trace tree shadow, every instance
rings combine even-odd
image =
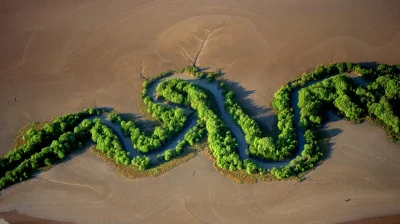
[[[379,65],[379,63],[375,61],[371,61],[373,62],[363,62],[355,63],[360,65],[361,65],[361,66],[366,68],[369,69],[376,69]]]
[[[330,138],[334,137],[338,135],[343,132],[341,129],[337,128],[333,128],[328,130],[323,130],[323,132],[325,132],[329,137]]]
[[[323,124],[321,128],[321,129],[325,129],[327,128],[327,124],[331,122],[335,122],[343,119],[344,118],[338,115],[338,114],[331,110],[335,110],[335,108],[330,108],[330,109],[323,113],[324,114],[323,119]]]
[[[110,107],[97,107],[97,109],[98,109],[105,112],[111,112],[115,109],[114,108]]]
[[[353,82],[362,87],[366,87],[369,83],[366,79],[367,78],[360,76],[356,76],[358,77],[353,77],[352,80]]]
[[[256,104],[254,100],[249,97],[256,92],[253,90],[248,90],[243,87],[239,82],[232,81],[227,79],[223,79],[226,84],[233,89],[236,96],[236,99],[243,108],[244,112],[253,118],[258,124],[262,130],[267,132],[276,131],[277,118],[272,109],[267,105],[260,105]],[[224,77],[222,76],[226,73],[220,72],[219,76]]]
[[[317,138],[319,142],[319,146],[321,147],[321,151],[323,152],[323,156],[319,162],[316,165],[313,170],[320,166],[324,163],[329,159],[330,159],[334,150],[333,147],[335,144],[332,140],[333,137],[337,136],[343,132],[343,130],[339,128],[329,128],[328,125],[329,123],[338,121],[343,119],[331,111],[328,111],[324,117],[324,122],[322,126],[318,131],[317,129]],[[308,175],[312,170],[308,170],[305,174],[301,176],[301,181],[309,180],[313,179]]]
[[[131,121],[135,121],[143,118],[143,116],[132,113],[119,113],[119,115],[120,115],[122,119]]]
[[[209,67],[199,67],[199,71],[202,72],[209,72],[207,71],[211,68]]]

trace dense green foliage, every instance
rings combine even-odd
[[[160,74],[150,79],[146,79],[143,83],[142,93],[141,97],[147,109],[147,113],[162,123],[162,125],[156,127],[151,135],[147,136],[137,127],[133,121],[125,121],[114,114],[111,114],[110,119],[114,122],[120,123],[125,135],[130,136],[133,147],[142,153],[147,153],[160,148],[163,144],[183,129],[187,120],[187,117],[184,110],[180,108],[172,108],[167,106],[163,106],[154,102],[151,97],[147,96],[147,88],[157,80],[171,75],[175,71],[168,71],[168,72]]]
[[[14,183],[28,179],[31,176],[36,172],[38,168],[51,165],[56,161],[60,159],[64,159],[67,154],[71,153],[73,149],[82,147],[82,142],[88,138],[90,134],[90,130],[93,125],[91,121],[86,119],[74,128],[73,132],[68,131],[60,135],[57,139],[52,141],[50,145],[45,147],[33,154],[28,158],[25,159],[20,163],[13,169],[6,172],[0,179],[0,189],[4,188]]]
[[[91,133],[91,138],[96,145],[96,149],[100,151],[104,155],[108,158],[112,159],[118,164],[130,165],[130,161],[129,154],[125,151],[118,138],[109,127],[104,124],[97,118],[93,119],[94,125],[90,131]]]
[[[277,108],[290,108],[279,110],[278,119],[278,127],[281,131],[276,144],[275,143],[272,137],[264,136],[259,126],[255,120],[245,113],[243,109],[235,100],[234,92],[228,88],[225,84],[221,83],[219,87],[223,88],[223,93],[226,100],[225,105],[226,109],[243,131],[245,136],[246,141],[249,145],[249,153],[252,157],[270,160],[282,160],[290,156],[295,149],[297,144],[296,137],[296,133],[294,127],[294,119],[293,110],[290,106],[290,101],[289,94],[283,87],[279,90],[274,102]]]
[[[181,156],[182,151],[180,150],[172,149],[168,149],[166,150],[161,154],[157,155],[157,159],[160,161],[168,161],[174,158],[179,156],[180,154]]]
[[[151,167],[151,159],[147,156],[137,156],[133,158],[131,162],[133,166],[134,165],[137,166],[140,170],[144,170]]]
[[[175,148],[176,149],[169,149],[158,155],[157,156],[158,161],[168,161],[182,154],[184,147],[188,145],[192,146],[196,144],[201,141],[204,137],[206,133],[206,131],[204,123],[200,120],[199,119],[197,123],[194,127],[187,131],[188,132],[184,135],[184,139],[182,141],[178,141],[178,143]]]
[[[339,112],[352,121],[359,122],[365,112],[364,110],[355,103],[350,96],[354,93],[355,89],[352,85],[351,79],[344,75],[339,75],[332,78],[326,79],[316,84],[302,89],[299,94],[299,100],[298,105],[301,110],[300,124],[307,130],[311,128],[319,127],[322,123],[321,110],[327,111],[332,104]]]
[[[314,72],[304,74],[298,79],[285,86],[289,88],[294,88],[305,87],[307,83],[319,79],[331,76],[338,73],[351,72],[358,74],[372,81],[366,88],[360,86],[356,87],[355,83],[349,78],[343,75],[336,76],[325,80],[300,90],[298,106],[301,110],[300,116],[300,124],[305,131],[304,134],[305,141],[303,153],[291,161],[289,165],[278,169],[274,167],[270,173],[280,179],[301,173],[310,169],[314,168],[316,163],[321,159],[323,155],[318,144],[316,130],[322,125],[322,115],[327,111],[331,109],[337,112],[347,118],[355,122],[359,122],[366,117],[378,120],[388,133],[389,139],[399,142],[400,138],[398,133],[400,125],[399,116],[395,114],[394,109],[391,105],[396,105],[400,92],[399,76],[400,72],[400,66],[379,65],[376,69],[368,69],[361,66],[349,63],[339,63],[325,66],[317,66]]]
[[[196,111],[200,120],[204,122],[207,131],[209,148],[216,160],[216,163],[220,168],[234,170],[241,170],[243,167],[243,162],[240,158],[237,152],[237,143],[228,127],[220,117],[216,108],[214,99],[211,93],[195,84],[176,79],[173,79],[160,83],[157,89],[157,94],[174,103],[179,104],[184,104]]]
[[[366,89],[360,87],[356,90],[356,94],[361,98],[360,100],[371,115],[381,120],[386,126],[388,132],[393,132],[398,135],[400,131],[400,126],[399,111],[397,111],[397,116],[395,110],[400,107],[392,107],[392,105],[400,105],[400,76],[395,74],[389,74],[382,76],[377,77],[375,81],[369,84]],[[399,141],[400,139],[395,140]]]
[[[164,107],[160,105],[153,102],[150,98],[151,97],[147,97],[143,100],[148,107],[147,112],[157,119],[162,122],[162,125],[156,127],[151,135],[147,136],[137,127],[133,121],[126,121],[119,119],[122,128],[125,134],[130,136],[131,141],[134,148],[143,153],[147,153],[154,150],[159,148],[167,141],[180,131],[182,130],[185,125],[187,118],[184,110],[180,108],[173,109],[168,107]]]
[[[38,130],[34,128],[30,128],[22,137],[25,143],[12,150],[7,154],[4,157],[0,158],[0,176],[4,175],[6,171],[14,169],[16,167],[22,162],[41,150],[44,147],[50,144],[54,140],[58,139],[58,137],[62,134],[73,130],[83,119],[96,114],[100,111],[96,109],[87,109],[83,111],[76,114],[67,114],[54,119],[50,122],[43,125],[43,127]]]
[[[392,141],[400,142],[400,98],[400,66],[381,65],[371,69],[351,62],[317,66],[314,71],[303,74],[298,78],[281,87],[274,95],[272,106],[277,113],[279,134],[276,139],[265,135],[255,120],[245,112],[236,99],[235,94],[224,81],[220,80],[220,87],[225,98],[225,108],[242,130],[249,146],[248,153],[252,158],[281,161],[294,156],[299,148],[303,150],[286,166],[269,170],[270,173],[280,179],[299,174],[314,168],[323,157],[317,133],[323,122],[325,113],[330,110],[357,123],[367,119],[384,128]],[[96,150],[116,164],[137,166],[141,171],[152,167],[151,158],[145,155],[131,158],[112,129],[97,118],[87,119],[104,112],[98,109],[88,109],[76,114],[68,114],[54,119],[39,128],[30,128],[22,136],[23,142],[0,159],[0,190],[14,183],[25,180],[34,174],[39,168],[52,165],[77,149],[81,148],[90,137],[96,145]],[[219,168],[232,171],[245,169],[248,174],[258,173],[263,175],[266,171],[253,160],[242,160],[239,155],[237,142],[232,133],[221,118],[213,95],[207,90],[193,83],[175,79],[161,82],[157,87],[157,96],[172,103],[184,105],[195,111],[198,118],[197,124],[186,133],[183,140],[179,141],[175,148],[166,150],[157,156],[158,161],[168,161],[181,155],[185,147],[197,144],[207,135],[207,142]],[[191,115],[183,109],[173,106],[156,103],[151,97],[147,96],[147,89],[158,79],[171,75],[175,71],[169,71],[144,81],[141,96],[146,112],[161,123],[150,135],[146,135],[133,120],[125,120],[115,113],[108,114],[113,123],[119,124],[124,134],[129,137],[135,150],[145,154],[160,148],[175,135],[183,130]],[[180,71],[198,78],[204,78],[211,82],[215,81],[220,73],[204,72],[194,66],[190,66]],[[370,81],[366,86],[359,86],[354,80],[343,74],[349,72],[360,75]],[[298,104],[293,106],[293,100],[298,96]],[[302,134],[305,141],[300,145]]]
[[[204,138],[206,134],[206,130],[204,121],[200,120],[198,120],[196,125],[185,134],[184,139],[190,146],[192,146],[199,142]]]
[[[279,179],[304,172],[315,167],[315,164],[322,158],[323,154],[318,144],[315,130],[321,127],[322,123],[322,116],[325,112],[334,107],[346,117],[355,121],[359,121],[364,111],[354,103],[348,95],[354,90],[351,84],[351,80],[347,77],[343,75],[339,75],[332,78],[326,79],[316,84],[300,89],[299,96],[298,106],[300,110],[300,124],[305,131],[304,134],[304,148],[301,154],[291,161],[289,166],[284,167],[280,169],[273,168],[270,173],[274,175]]]

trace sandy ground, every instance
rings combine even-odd
[[[91,106],[108,106],[124,112],[140,115],[137,106],[137,95],[142,80],[140,75],[151,76],[159,72],[182,67],[195,62],[197,66],[223,69],[226,77],[234,82],[244,102],[266,126],[273,127],[275,119],[267,106],[276,90],[291,78],[318,64],[338,61],[400,63],[400,4],[397,0],[387,1],[362,0],[330,1],[326,0],[234,1],[228,0],[182,1],[107,1],[103,0],[39,1],[1,0],[0,8],[0,155],[6,154],[12,147],[17,130],[28,122],[47,120],[67,112],[73,112]],[[238,185],[215,172],[211,161],[204,153],[160,177],[131,180],[119,176],[112,167],[104,163],[87,151],[30,180],[6,189],[0,195],[0,211],[16,210],[23,214],[47,219],[80,223],[266,223],[334,223],[400,213],[400,181],[399,172],[400,146],[388,142],[383,131],[369,124],[354,125],[346,121],[333,121],[325,127],[332,133],[330,158],[307,176],[307,180],[301,183],[288,182],[261,183],[254,185]]]

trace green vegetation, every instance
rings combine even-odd
[[[127,165],[131,162],[128,154],[120,143],[118,137],[114,134],[112,130],[104,124],[96,117],[93,121],[94,124],[90,131],[91,134],[91,138],[96,145],[96,149],[102,153],[108,158],[114,159],[117,164],[122,164]]]
[[[36,153],[40,152],[42,148],[49,145],[53,140],[57,140],[61,134],[66,133],[73,130],[83,119],[101,112],[97,109],[87,109],[83,111],[76,114],[68,114],[54,119],[50,122],[43,125],[40,129],[30,128],[22,135],[22,139],[24,143],[12,150],[7,154],[4,157],[0,158],[0,176],[3,176],[5,172],[14,169],[24,161],[29,158]]]
[[[196,111],[199,118],[205,125],[207,131],[209,147],[217,161],[218,166],[225,169],[236,170],[241,170],[243,167],[243,163],[237,152],[237,143],[227,126],[220,117],[212,95],[208,90],[204,89],[197,85],[177,79],[170,79],[159,84],[157,88],[157,94],[174,103],[186,105]]]
[[[366,118],[372,119],[377,123],[384,127],[388,134],[389,139],[395,142],[399,142],[400,136],[398,131],[400,126],[399,117],[394,114],[394,109],[391,105],[396,105],[394,100],[398,99],[400,88],[399,82],[400,66],[381,65],[374,69],[366,69],[360,65],[339,63],[326,66],[317,66],[314,72],[304,74],[298,79],[285,86],[296,89],[300,87],[305,87],[307,83],[339,73],[350,72],[363,76],[372,81],[366,88],[357,85],[349,78],[343,75],[339,75],[325,80],[300,90],[298,105],[300,109],[300,124],[304,131],[305,144],[301,155],[292,160],[289,165],[279,169],[273,168],[270,172],[279,179],[285,178],[302,173],[315,167],[318,161],[322,159],[323,154],[317,138],[316,130],[322,125],[322,116],[327,110],[332,110],[347,118],[357,123]],[[389,95],[392,100],[390,104],[387,99]]]
[[[377,68],[384,71],[386,75],[380,76],[375,75],[376,79],[365,88],[358,87],[355,94],[360,97],[360,100],[364,108],[368,111],[370,118],[374,120],[378,120],[388,133],[390,139],[396,142],[400,142],[400,136],[399,138],[400,130],[399,107],[392,107],[392,105],[400,105],[400,77],[393,68],[381,65]]]
[[[367,119],[385,129],[390,140],[400,143],[400,108],[394,105],[400,105],[400,66],[380,65],[375,68],[366,68],[359,64],[343,63],[317,66],[314,71],[306,73],[284,85],[275,93],[272,105],[277,114],[279,135],[275,138],[264,133],[256,121],[246,113],[244,108],[240,106],[234,92],[225,81],[219,78],[220,72],[204,72],[194,66],[190,66],[180,71],[195,77],[212,82],[217,81],[224,97],[226,110],[242,130],[246,141],[249,147],[247,152],[251,159],[240,159],[237,141],[221,116],[212,93],[196,84],[178,79],[170,79],[157,84],[157,97],[175,104],[184,105],[194,111],[195,115],[181,108],[168,104],[156,103],[147,93],[147,89],[158,79],[173,75],[173,70],[144,81],[140,96],[145,112],[161,124],[147,134],[139,128],[135,121],[126,119],[115,113],[109,113],[110,120],[121,129],[123,134],[131,140],[133,148],[140,154],[132,158],[119,140],[124,136],[119,136],[98,117],[107,112],[95,108],[87,109],[75,114],[67,114],[40,125],[29,125],[18,137],[16,147],[0,159],[0,189],[30,178],[41,168],[51,166],[85,144],[90,138],[95,144],[93,152],[114,165],[120,173],[130,177],[155,176],[165,172],[172,167],[193,157],[197,151],[192,148],[198,145],[206,136],[210,155],[215,161],[214,165],[218,171],[240,182],[254,182],[258,180],[267,180],[292,178],[313,169],[324,156],[317,131],[324,122],[324,115],[330,110],[356,123]],[[185,128],[194,115],[198,118],[197,124],[185,133],[184,138],[180,140],[174,149],[168,149],[157,155],[157,162],[152,163],[150,152],[159,149]],[[265,170],[255,159],[281,161],[293,158],[286,166]],[[361,86],[343,73],[353,73],[370,80],[366,86]],[[297,105],[292,101],[298,97]]]
[[[253,157],[268,160],[282,160],[291,156],[297,145],[296,134],[294,124],[294,115],[290,100],[290,92],[284,87],[279,90],[275,95],[275,98],[273,104],[275,109],[279,111],[278,116],[278,127],[281,132],[276,143],[274,141],[272,137],[264,136],[257,122],[244,112],[243,108],[236,102],[234,92],[223,82],[219,85],[223,89],[223,93],[226,100],[224,105],[229,113],[241,128],[244,132],[246,141],[249,145],[249,154]]]
[[[183,140],[178,142],[177,146],[173,149],[168,149],[162,153],[158,155],[157,156],[158,161],[170,161],[170,160],[179,156],[183,153],[183,149],[189,145],[189,146],[193,146],[198,143],[204,138],[206,131],[205,126],[203,122],[199,120],[195,126],[186,133]]]
[[[206,78],[206,79],[208,82],[212,82],[216,80],[219,75],[220,77],[221,71],[213,72],[204,72],[199,69],[199,68],[192,65],[191,65],[187,67],[182,69],[180,72],[185,73],[194,77],[201,79]]]
[[[13,184],[17,182],[22,181],[27,179],[35,173],[40,167],[49,166],[53,164],[60,159],[64,159],[67,154],[72,152],[72,150],[78,148],[82,147],[82,142],[86,140],[89,136],[90,132],[93,122],[85,120],[74,128],[73,132],[69,131],[64,132],[56,139],[52,141],[50,145],[42,148],[33,153],[29,157],[25,159],[17,165],[7,171],[0,179],[0,189],[2,189]],[[36,135],[24,135],[35,139]],[[7,161],[2,160],[3,164],[8,165]],[[28,144],[32,144],[30,143],[33,142],[28,140]],[[6,166],[9,168],[10,166]]]
[[[147,136],[137,127],[133,121],[126,121],[119,119],[121,127],[126,135],[130,137],[133,147],[142,153],[147,153],[156,149],[160,148],[162,145],[176,134],[182,130],[185,125],[187,118],[184,110],[180,108],[174,109],[168,107],[164,107],[160,105],[153,102],[150,97],[146,97],[144,101],[148,108],[147,112],[158,119],[162,122],[162,126],[157,126],[151,136]]]
[[[181,155],[169,161],[163,161],[157,164],[153,164],[148,168],[144,169],[140,169],[137,165],[128,165],[128,166],[121,164],[116,164],[115,161],[106,157],[97,150],[93,149],[91,150],[94,154],[110,164],[113,165],[117,172],[122,175],[129,178],[155,177],[164,173],[177,166],[178,165],[186,162],[195,156],[204,146],[202,145],[196,145],[196,147],[185,148]]]
[[[149,157],[145,156],[137,156],[133,158],[131,163],[136,166],[141,170],[143,170],[148,169],[151,165],[151,161]],[[126,165],[128,164],[123,164]]]

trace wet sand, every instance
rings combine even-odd
[[[333,1],[324,0],[244,1],[133,1],[129,0],[39,1],[5,0],[0,2],[0,107],[0,155],[6,154],[11,148],[18,129],[28,122],[48,120],[55,116],[93,106],[108,106],[140,117],[137,100],[143,76],[150,76],[172,69],[184,67],[195,61],[198,66],[222,70],[235,87],[244,103],[263,124],[272,129],[276,126],[276,119],[268,106],[276,90],[291,78],[316,65],[340,61],[394,63],[400,63],[400,4],[395,0],[381,2],[369,0]],[[400,178],[396,174],[400,172],[400,146],[387,141],[384,131],[367,123],[356,125],[338,119],[327,124],[325,128],[332,136],[330,157],[301,183],[293,182],[260,183],[255,185],[239,185],[214,171],[211,161],[204,153],[159,177],[130,180],[118,175],[113,168],[87,151],[70,159],[33,179],[11,187],[0,193],[0,211],[16,210],[20,213],[46,219],[79,223],[117,222],[124,223],[338,223],[370,217],[400,214]]]

